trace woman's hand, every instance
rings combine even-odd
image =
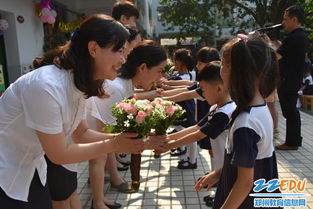
[[[120,153],[128,153],[141,154],[144,149],[145,143],[143,140],[139,139],[133,139],[139,135],[136,133],[120,133],[122,134],[117,134],[117,135],[114,140],[115,148],[115,152]]]
[[[210,188],[219,181],[219,174],[215,171],[213,171],[206,175],[202,176],[196,184],[194,188],[195,188],[196,191],[200,191],[202,188],[206,188],[208,190]]]

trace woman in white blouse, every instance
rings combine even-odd
[[[144,41],[134,48],[128,56],[126,62],[121,69],[120,76],[112,81],[107,81],[104,88],[111,96],[107,99],[102,99],[95,97],[88,99],[87,105],[88,109],[87,114],[90,119],[90,123],[97,124],[98,130],[102,130],[105,125],[115,124],[115,117],[112,115],[111,108],[114,103],[120,102],[124,99],[126,99],[134,95],[134,88],[139,87],[145,90],[149,90],[153,85],[153,83],[163,77],[161,73],[165,66],[167,57],[165,51],[155,43],[152,41]],[[94,197],[94,203],[93,207],[96,209],[105,208],[100,204],[104,202],[101,199],[103,195],[103,185],[104,173],[103,168],[106,162],[106,157],[99,157],[90,163],[90,174]],[[131,166],[132,178],[133,182],[139,182],[140,156],[132,156],[132,162],[134,157],[136,160],[136,168]],[[151,143],[149,148],[155,149],[162,140],[158,137],[155,142]]]
[[[38,58],[35,62],[38,69],[21,77],[8,88],[0,98],[0,202],[1,208],[15,208],[22,209],[26,208],[41,209],[51,208],[51,199],[48,191],[46,165],[44,154],[55,164],[69,164],[88,160],[109,152],[129,152],[140,153],[145,145],[141,140],[131,140],[137,134],[106,134],[90,130],[84,119],[85,99],[92,96],[106,97],[107,93],[102,87],[104,79],[114,79],[117,75],[117,71],[124,62],[123,51],[124,44],[128,37],[128,32],[122,25],[106,15],[93,15],[85,20],[80,27],[74,33],[70,41],[65,45]],[[53,208],[81,208],[75,185],[66,185],[62,185],[67,192],[65,199],[61,201],[53,202]],[[77,176],[69,175],[71,181]]]

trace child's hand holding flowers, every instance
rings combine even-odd
[[[163,152],[168,149],[167,143],[169,140],[166,134],[172,124],[177,121],[182,119],[181,118],[185,111],[178,105],[173,102],[164,100],[160,98],[156,98],[153,102],[146,100],[142,100],[130,99],[124,100],[120,103],[116,104],[112,107],[112,112],[116,119],[116,125],[111,126],[107,126],[104,128],[105,132],[114,133],[118,132],[122,132],[137,133],[139,138],[148,138],[145,144],[144,149],[155,149]],[[151,134],[151,131],[155,133]]]

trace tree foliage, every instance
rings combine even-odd
[[[183,37],[183,34],[193,35],[197,35],[208,34],[212,32],[214,23],[214,12],[212,9],[213,3],[207,0],[202,1],[196,0],[160,0],[160,7],[157,9],[160,14],[161,21],[167,26],[167,30],[172,30],[176,27],[178,27],[181,34]]]
[[[306,13],[307,13],[306,17],[306,21],[305,25],[308,29],[310,32],[309,36],[313,41],[313,1],[311,0],[306,0],[305,9]]]
[[[304,4],[306,1],[306,5],[310,5],[309,9],[312,11],[312,0],[164,0],[160,0],[160,5],[159,12],[161,17],[161,21],[166,25],[168,30],[172,30],[175,26],[179,27],[181,33],[184,33],[190,35],[199,34],[207,34],[208,31],[212,31],[214,23],[218,27],[225,27],[225,24],[231,27],[237,27],[237,29],[257,28],[262,27],[267,23],[271,23],[276,24],[281,22],[284,10],[288,7],[297,3]],[[232,15],[227,15],[226,13],[230,13]]]
[[[237,15],[238,13],[239,18],[250,17],[254,19],[252,20],[256,23],[257,27],[261,27],[268,23],[272,23],[276,24],[281,22],[283,14],[285,9],[292,5],[297,4],[303,4],[305,0],[235,0],[237,1],[231,0],[227,0],[219,1],[217,0],[216,3],[219,4],[219,7],[222,7],[227,4],[231,6],[233,10],[236,8],[238,9]],[[243,20],[243,25],[245,22]]]

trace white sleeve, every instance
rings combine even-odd
[[[116,121],[116,119],[112,114],[112,110],[111,112],[112,106],[116,103],[117,103],[121,102],[124,98],[122,94],[119,90],[115,89],[116,90],[111,91],[108,98],[103,98],[103,99],[96,97],[93,98],[93,100],[94,104],[92,106],[94,110],[92,112],[92,116],[98,119],[104,123],[110,125],[114,125]]]
[[[55,134],[63,132],[63,123],[61,111],[61,106],[60,102],[63,101],[58,101],[54,95],[49,91],[49,87],[42,82],[38,82],[28,86],[28,88],[24,90],[21,96],[21,100],[23,107],[23,111],[25,115],[26,125],[30,128],[37,130],[44,133],[51,134]]]
[[[94,116],[98,115],[99,117],[100,118],[95,117],[100,120],[105,124],[111,125],[115,124],[116,120],[116,119],[113,115],[111,109],[114,104],[122,101],[124,99],[119,96],[120,95],[115,94],[114,95],[110,95],[110,96],[111,97],[102,99],[100,98],[94,98],[95,106],[96,109],[98,113],[98,114],[91,115]]]

